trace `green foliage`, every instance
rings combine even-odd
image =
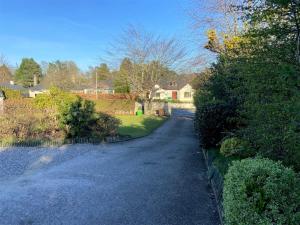
[[[44,108],[53,108],[58,111],[62,108],[66,106],[66,105],[70,106],[72,102],[76,101],[77,99],[78,98],[74,95],[70,93],[64,91],[56,87],[51,87],[48,93],[44,93],[36,96],[36,97],[34,100],[35,105],[39,108],[43,109]]]
[[[90,127],[95,121],[94,113],[95,113],[94,105],[95,105],[92,101],[86,100],[82,100],[82,99],[78,97],[77,99],[69,104],[62,105],[59,109],[60,114],[59,115],[59,121],[61,126],[65,131],[68,137],[72,138],[77,137],[87,137],[89,136],[91,131]]]
[[[116,93],[130,93],[130,87],[128,79],[131,72],[132,72],[133,66],[131,61],[127,58],[124,58],[120,66],[120,68],[114,81],[114,88]]]
[[[121,121],[117,118],[105,113],[97,113],[96,116],[95,121],[96,122],[91,125],[92,128],[91,128],[96,135],[100,135],[99,134],[103,137],[112,136],[116,136],[118,133],[118,129],[121,123]]]
[[[60,124],[64,129],[67,135],[67,137],[72,138],[82,137],[103,139],[104,137],[113,136],[117,136],[118,132],[119,125],[121,124],[120,120],[110,115],[103,113],[95,113],[95,103],[91,101],[87,100],[82,100],[81,98],[77,98],[76,100],[69,105],[66,105],[60,109],[60,113],[59,118]]]
[[[218,171],[222,176],[224,178],[229,168],[234,160],[240,160],[240,158],[236,156],[226,156],[226,157],[222,154],[221,154],[219,149],[217,148],[210,148],[212,149],[208,149],[207,152],[208,160],[212,160],[211,161],[213,165]]]
[[[222,142],[220,150],[220,153],[227,157],[230,156],[238,156],[242,158],[248,157],[255,153],[253,151],[251,148],[250,144],[246,141],[236,137],[230,137],[232,138],[227,138]]]
[[[293,166],[298,172],[300,168],[300,100],[300,94],[299,90],[300,84],[300,26],[300,19],[299,2],[289,2],[282,0],[269,0],[256,5],[242,5],[242,9],[245,16],[241,18],[248,28],[235,37],[226,37],[222,42],[222,48],[216,51],[216,44],[221,43],[215,31],[209,32],[209,50],[219,53],[217,62],[210,67],[211,77],[202,84],[195,99],[197,110],[196,125],[199,129],[204,146],[213,146],[227,133],[242,137],[249,142],[257,154],[276,160],[282,161],[284,165]],[[219,116],[220,110],[213,110],[213,106],[221,105],[227,106],[220,111],[224,111],[223,117]],[[231,109],[231,113],[225,112]],[[205,118],[208,122],[203,122]],[[233,122],[228,125],[228,121]]]
[[[118,78],[117,77],[115,81],[114,79],[114,85],[113,83],[114,87],[115,93],[130,93],[130,88],[127,82],[123,80],[119,77]]]
[[[224,212],[226,225],[250,225],[254,224],[265,225],[281,224],[288,225],[300,224],[300,187],[299,178],[293,170],[282,165],[286,165],[300,172],[300,43],[300,1],[271,0],[253,2],[245,1],[239,2],[237,15],[242,15],[240,24],[245,24],[245,29],[235,36],[225,34],[223,38],[219,38],[216,31],[212,30],[208,33],[208,43],[205,47],[211,51],[218,54],[217,62],[210,67],[211,77],[200,85],[195,100],[197,110],[195,124],[199,131],[205,148],[216,145],[221,138],[227,136],[243,137],[243,141],[237,138],[228,138],[222,143],[220,152],[228,158],[234,157],[243,158],[256,154],[270,159],[250,159],[234,162],[225,177],[224,196]],[[218,157],[218,165],[223,166],[223,159]],[[270,161],[274,160],[282,162]]]
[[[98,67],[96,68],[97,72],[98,75],[100,80],[103,79],[108,78],[108,77],[110,73],[109,66],[108,68],[107,64],[103,63]]]
[[[295,225],[299,224],[300,218],[300,187],[299,178],[293,170],[289,168],[285,168],[282,164],[266,159],[256,158],[258,159],[247,159],[240,161],[234,161],[225,177],[223,198],[224,198],[223,204],[224,208],[225,223],[229,225],[251,225],[255,224],[262,225]]]
[[[66,133],[67,137],[73,138],[74,137],[86,137],[89,133],[89,128],[90,124],[93,120],[94,108],[94,104],[90,101],[84,101],[80,98],[72,94],[55,87],[49,89],[49,93],[45,93],[37,96],[34,100],[36,106],[41,109],[50,108],[56,110],[56,117],[58,118],[60,126]]]
[[[41,68],[38,63],[35,62],[34,59],[30,58],[23,58],[20,67],[18,68],[16,72],[15,77],[17,83],[24,86],[25,87],[30,87],[34,85],[34,80],[36,76],[36,78],[38,83],[42,73]]]
[[[118,119],[103,113],[96,113],[95,108],[95,103],[88,100],[84,100],[79,97],[64,91],[53,86],[49,91],[49,93],[42,94],[37,96],[34,101],[35,105],[39,108],[43,109],[48,108],[53,108],[56,112],[56,116],[59,122],[61,128],[65,131],[67,138],[90,137],[99,138],[103,138],[111,135],[115,135],[118,127],[120,123]]]
[[[4,95],[6,99],[19,99],[23,98],[21,91],[14,90],[6,88],[0,88],[0,90],[4,92]]]
[[[83,100],[79,97],[56,88],[51,88],[48,93],[46,93],[39,95],[34,99],[16,99],[6,100],[5,105],[5,114],[0,117],[0,138],[11,143],[19,141],[38,140],[57,140],[61,142],[66,138],[68,139],[85,138],[92,138],[100,140],[107,136],[116,135],[120,121],[113,117],[106,114],[97,114],[95,111],[95,103],[87,100]]]
[[[297,71],[295,66],[284,64],[278,65],[269,63],[269,65],[265,65],[257,68],[247,81],[247,86],[249,93],[245,101],[243,114],[246,119],[247,126],[241,131],[251,143],[255,143],[255,146],[262,155],[277,160],[282,160],[287,165],[293,165],[295,169],[300,170],[300,133],[299,129],[300,113],[300,98],[299,87],[297,87],[298,77],[300,70]],[[250,90],[256,90],[254,91],[250,92]]]
[[[195,99],[195,103],[197,108],[196,113],[195,125],[200,135],[202,145],[206,148],[214,147],[225,137],[227,133],[233,130],[237,127],[236,116],[237,118],[236,106],[231,103],[225,103],[221,101],[218,101],[212,98],[209,93],[201,90],[196,93]]]

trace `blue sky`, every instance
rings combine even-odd
[[[19,62],[24,57],[33,57],[36,61],[73,60],[84,70],[89,66],[99,65],[101,57],[103,57],[110,43],[117,38],[128,25],[134,25],[163,36],[171,36],[175,35],[189,44],[192,34],[188,12],[192,0],[79,0],[0,0],[0,53],[4,54],[8,60],[10,64],[14,65]],[[195,48],[192,43],[188,46],[192,52]]]

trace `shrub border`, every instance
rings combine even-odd
[[[2,148],[17,147],[24,147],[22,148],[31,147],[39,147],[43,148],[48,147],[59,147],[64,145],[81,144],[90,144],[97,145],[105,143],[109,144],[125,142],[129,141],[143,138],[151,135],[152,134],[164,124],[168,121],[170,117],[166,117],[166,118],[162,124],[158,127],[154,129],[148,134],[137,137],[123,136],[107,137],[102,140],[98,139],[86,138],[81,138],[69,139],[61,141],[39,140],[19,141],[11,143],[2,143],[0,140],[0,149]]]

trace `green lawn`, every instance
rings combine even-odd
[[[128,135],[135,138],[136,137],[141,137],[149,134],[164,123],[165,122],[167,118],[166,117],[148,116],[134,116],[120,115],[115,117],[119,118],[122,122],[122,124],[119,129],[119,134],[122,135],[126,136]]]
[[[93,100],[95,103],[95,108],[97,112],[113,113],[118,113],[118,111],[122,111],[127,112],[134,111],[134,107],[135,103],[133,100],[123,99],[100,99],[98,100]]]

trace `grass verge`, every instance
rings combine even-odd
[[[122,121],[122,123],[118,130],[120,135],[125,136],[129,136],[133,138],[141,137],[149,134],[162,125],[167,119],[167,117],[147,116],[146,115],[140,116],[131,116],[123,115],[121,116],[115,116],[118,118]]]

